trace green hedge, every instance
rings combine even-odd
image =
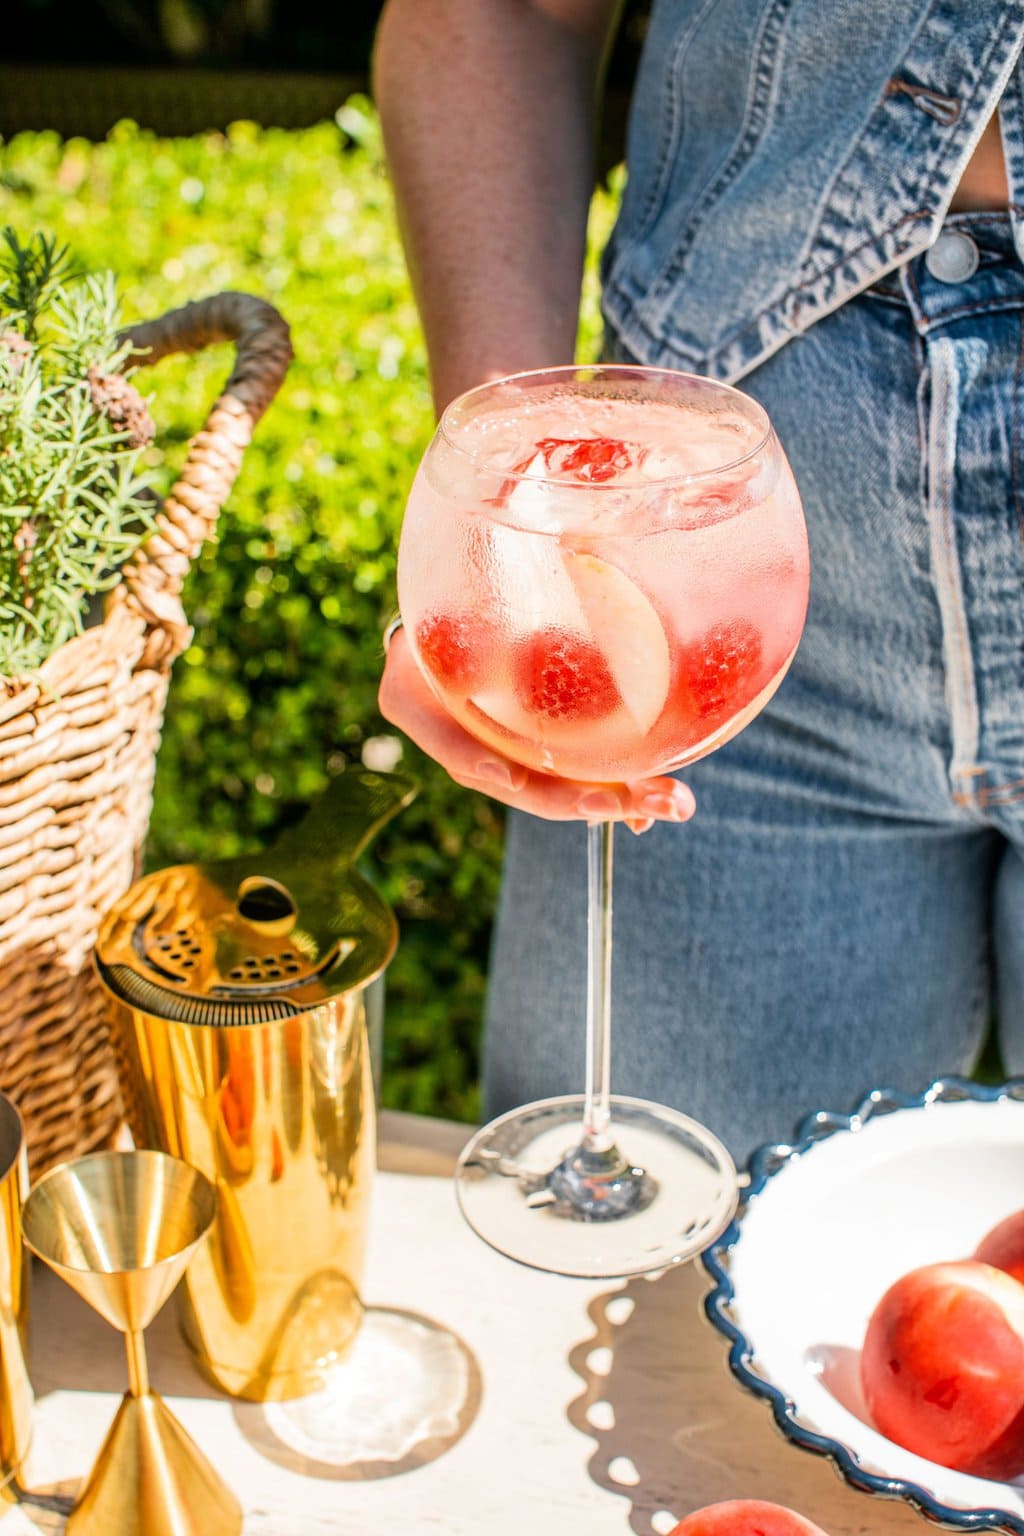
[[[339,771],[362,758],[367,741],[390,733],[376,710],[381,628],[394,608],[395,553],[404,496],[432,425],[422,342],[394,224],[376,117],[366,100],[352,99],[333,122],[293,134],[239,122],[225,134],[165,141],[123,123],[101,144],[26,133],[0,146],[0,224],[57,232],[88,268],[117,270],[128,317],[146,317],[212,291],[239,287],[265,296],[282,309],[292,328],[297,358],[284,390],[261,425],[220,526],[219,539],[198,561],[185,593],[195,641],[176,666],[160,758],[148,856],[153,866],[263,847]],[[407,743],[401,763],[420,779],[423,793],[373,851],[369,871],[399,911],[403,940],[388,977],[384,1095],[391,1106],[469,1119],[477,1113],[477,1052],[489,933],[500,864],[502,820],[491,802],[459,789]],[[145,380],[161,430],[152,463],[166,486],[230,363],[221,349],[198,359],[166,361]],[[592,258],[584,306],[580,352],[592,356],[600,335]],[[594,248],[608,230],[615,189],[594,199]]]

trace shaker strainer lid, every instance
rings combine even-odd
[[[391,909],[352,866],[379,829],[416,794],[412,781],[402,775],[350,770],[339,776],[297,827],[290,829],[268,853],[223,861],[166,868],[139,880],[103,919],[96,947],[96,965],[103,982],[119,999],[158,1017],[202,1025],[229,1026],[289,1018],[370,982],[390,960],[398,935]]]

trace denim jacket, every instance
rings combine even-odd
[[[605,320],[627,351],[644,361],[735,380],[806,328],[935,240],[956,185],[991,113],[998,107],[1017,248],[1024,253],[1024,35],[1024,0],[655,0],[631,111],[627,192],[603,265]]]

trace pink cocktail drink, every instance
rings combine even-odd
[[[400,545],[398,583],[405,632],[420,670],[448,713],[487,748],[543,773],[592,784],[629,783],[680,768],[722,745],[761,710],[787,671],[802,631],[808,595],[808,549],[800,500],[782,449],[761,406],[727,386],[661,368],[571,365],[494,381],[459,398],[446,410],[412,487]],[[463,1150],[455,1178],[461,1206],[472,1227],[498,1250],[537,1268],[592,1278],[644,1273],[689,1258],[723,1229],[736,1207],[738,1180],[726,1147],[679,1108],[610,1093],[613,822],[587,827],[586,1092],[558,1095],[510,1111],[480,1129]]]
[[[555,386],[470,393],[453,407],[412,488],[399,561],[399,603],[418,662],[441,702],[467,730],[497,751],[535,769],[589,782],[627,781],[681,767],[722,744],[760,710],[785,675],[801,633],[807,602],[808,552],[799,500],[788,465],[762,413],[739,394],[732,414],[722,409],[722,386],[713,386],[715,410],[702,409],[701,381],[694,381],[685,401],[571,395]]]

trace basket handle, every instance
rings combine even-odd
[[[187,645],[192,635],[179,596],[190,564],[212,531],[237,475],[254,427],[278,391],[293,355],[287,323],[272,305],[252,295],[229,291],[192,302],[153,321],[132,325],[120,337],[133,345],[129,362],[148,365],[174,353],[194,353],[212,344],[232,340],[237,348],[234,367],[202,430],[190,441],[186,464],[156,518],[156,528],[128,562],[111,598],[143,616],[148,629],[140,667],[167,667]]]

